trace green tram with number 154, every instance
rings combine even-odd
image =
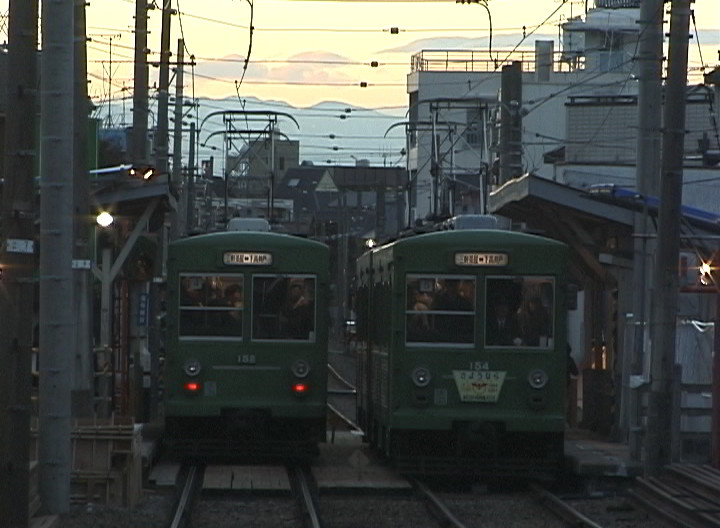
[[[169,245],[168,268],[165,383],[166,388],[165,415],[167,443],[173,452],[211,456],[311,456],[317,452],[317,444],[325,440],[327,377],[329,251],[327,245],[296,236],[266,232],[228,231],[195,236],[176,241]]]
[[[563,458],[567,358],[566,339],[566,286],[568,247],[560,242],[528,234],[496,229],[470,229],[434,232],[402,238],[367,251],[358,260],[356,298],[358,337],[358,420],[369,443],[390,458],[402,472],[475,477],[491,476],[510,477],[552,476]]]

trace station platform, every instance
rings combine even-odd
[[[567,468],[570,472],[582,477],[617,478],[627,479],[643,475],[643,468],[641,462],[631,460],[629,448],[627,444],[600,439],[591,432],[580,429],[567,429],[565,440],[565,453]]]
[[[319,484],[323,487],[338,489],[363,488],[373,486],[381,488],[401,490],[408,486],[406,482],[393,477],[391,473],[358,435],[347,432],[337,432],[333,443],[328,442],[320,447],[320,455],[312,467]],[[582,478],[608,481],[615,479],[623,483],[642,474],[643,470],[641,463],[631,460],[627,444],[612,442],[600,439],[591,432],[578,429],[569,429],[566,434],[565,447],[566,468],[570,473]]]
[[[411,484],[392,470],[368,445],[362,442],[362,437],[351,431],[337,431],[332,437],[328,434],[328,442],[319,446],[319,456],[312,461],[311,468],[318,486],[322,490],[335,493],[353,493],[382,490],[388,493],[404,493],[411,489]],[[627,444],[602,440],[590,432],[571,428],[566,434],[565,447],[566,468],[569,473],[590,482],[603,489],[626,485],[635,477],[642,476],[643,469],[640,462],[632,461]],[[232,490],[279,491],[289,489],[289,484],[282,468],[259,466],[211,466],[207,469],[205,488],[209,490]],[[175,485],[180,464],[172,463],[160,463],[153,467],[148,479],[150,486],[165,487]]]
[[[410,482],[395,473],[372,451],[368,445],[363,443],[360,435],[350,431],[337,431],[326,443],[321,445],[319,457],[312,464],[311,468],[319,489],[338,493],[351,492],[360,492],[367,490],[390,492],[406,492],[412,489]]]

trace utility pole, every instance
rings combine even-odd
[[[644,196],[658,196],[660,176],[660,159],[658,154],[661,150],[663,31],[663,0],[644,0],[640,7],[640,27],[637,60],[639,81],[638,92],[638,125],[636,171],[636,189]],[[634,242],[635,265],[633,271],[634,291],[639,293],[633,297],[633,350],[625,355],[623,365],[623,380],[628,384],[631,375],[642,375],[646,360],[644,355],[649,339],[648,315],[650,304],[650,287],[653,275],[651,257],[654,253],[655,241],[647,236],[649,227],[648,211],[646,204],[641,211],[635,214],[634,229],[637,236]],[[626,390],[622,396],[622,421],[627,427],[631,458],[639,461],[642,439],[640,421],[640,398],[637,390]]]
[[[5,148],[6,158],[2,196],[2,214],[0,240],[0,314],[0,430],[0,518],[8,528],[26,528],[29,524],[29,456],[31,401],[31,365],[33,338],[33,309],[34,287],[32,280],[36,262],[34,247],[35,194],[33,185],[36,154],[37,74],[38,0],[9,0],[7,100],[6,123]]]
[[[149,158],[147,150],[148,112],[148,75],[147,52],[147,0],[136,0],[135,31],[134,72],[134,80],[132,142],[132,162],[142,164],[148,162]]]
[[[72,398],[72,416],[92,416],[94,409],[94,368],[92,358],[92,314],[89,234],[91,227],[89,198],[90,192],[87,150],[88,142],[88,116],[90,108],[87,91],[87,80],[85,2],[76,2],[75,7],[74,78],[73,161],[74,165],[73,192],[74,232],[73,258],[74,300],[75,306],[73,313],[76,319],[75,328],[75,365]]]
[[[161,51],[159,68],[157,125],[155,137],[155,150],[154,155],[156,171],[160,177],[169,178],[168,171],[168,116],[170,48],[171,0],[164,0],[162,9],[161,34]],[[151,356],[151,373],[159,364],[159,357],[161,342],[159,316],[161,309],[161,293],[159,283],[162,279],[163,271],[162,259],[164,258],[166,241],[164,227],[158,229],[157,246],[153,268],[153,282],[150,286],[149,305],[148,334],[149,351]],[[151,396],[149,420],[156,418],[155,396]],[[142,382],[142,372],[137,368],[136,373],[137,384]],[[152,382],[151,390],[156,386]]]
[[[73,178],[73,148],[71,131],[73,126],[73,76],[74,0],[55,0],[42,3],[41,107],[41,150],[42,156],[40,180],[41,197],[40,234],[40,386],[39,405],[40,435],[39,440],[40,498],[44,508],[51,514],[67,513],[70,505],[71,435],[71,395],[74,339],[72,255],[73,251]]]
[[[521,175],[522,171],[522,118],[521,114],[522,102],[522,63],[514,60],[512,64],[503,66],[501,74],[501,117],[499,155],[499,171],[498,184],[502,185],[508,181]]]
[[[155,162],[157,173],[161,176],[168,176],[168,114],[169,82],[170,42],[171,8],[171,0],[164,0],[162,11],[161,34],[161,51],[159,68],[157,129],[155,139]]]
[[[683,175],[684,141],[690,5],[692,0],[672,0],[666,93],[664,108],[664,122],[661,187],[658,235],[658,246],[656,255],[653,300],[654,311],[651,317],[651,336],[652,342],[651,381],[648,403],[645,467],[647,476],[657,475],[671,460],[670,440],[673,427],[671,396],[672,376],[675,359],[675,347],[678,294],[678,268]]]
[[[183,81],[184,43],[183,39],[178,39],[176,62],[175,87],[174,127],[173,148],[172,187],[177,194],[178,200],[178,206],[173,216],[171,224],[171,240],[177,239],[185,233],[185,216],[183,207],[185,202],[182,198],[185,192],[182,175],[182,142],[183,120]]]
[[[188,233],[194,224],[194,204],[195,198],[194,193],[195,165],[196,131],[195,122],[191,122],[190,127],[189,157],[187,171],[188,184],[187,185],[187,191],[185,194],[185,200],[187,217],[186,224],[186,230]]]

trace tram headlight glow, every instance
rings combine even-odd
[[[202,369],[200,362],[196,359],[190,359],[185,362],[183,369],[186,374],[191,377],[195,377],[199,375]]]
[[[528,382],[533,389],[541,389],[546,386],[549,380],[548,374],[544,370],[540,369],[535,369],[529,373],[528,378]]]
[[[413,371],[411,377],[414,384],[418,387],[422,388],[428,386],[432,378],[430,371],[424,367],[416,367]]]

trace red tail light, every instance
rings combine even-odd
[[[191,381],[190,382],[186,382],[184,386],[185,390],[191,393],[195,393],[199,391],[201,387],[201,384],[197,382]]]
[[[304,383],[295,383],[293,386],[293,391],[297,394],[303,394],[307,392],[308,390],[308,385]]]

